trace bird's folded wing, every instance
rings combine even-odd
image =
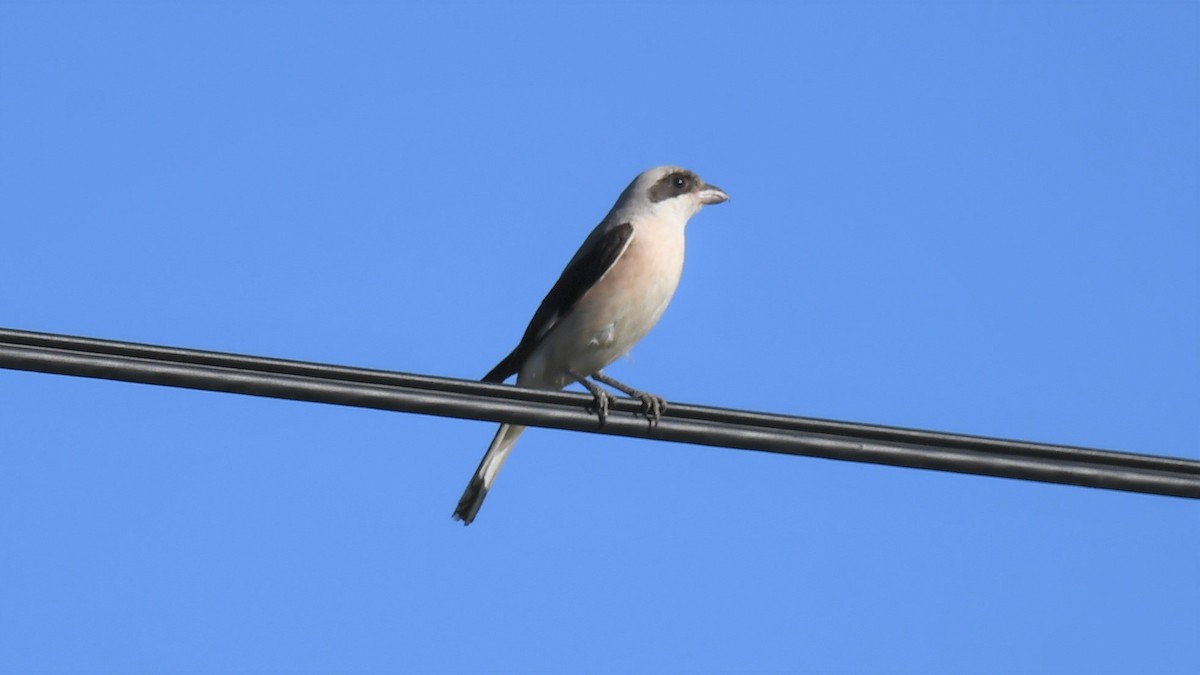
[[[489,382],[500,382],[518,371],[525,360],[537,345],[561,318],[566,315],[585,293],[601,280],[628,247],[633,235],[633,226],[629,223],[623,223],[589,238],[568,264],[535,313],[526,331],[517,347],[482,379]]]

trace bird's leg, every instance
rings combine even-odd
[[[667,403],[662,397],[632,388],[608,376],[601,371],[596,371],[591,377],[596,380],[621,391],[631,397],[642,400],[642,412],[647,418],[652,426],[656,425],[661,418],[662,412],[666,409]]]
[[[586,388],[594,396],[593,408],[598,416],[600,425],[603,426],[606,421],[610,402],[615,400],[614,396],[586,378],[576,374],[576,373],[568,371],[568,375]]]

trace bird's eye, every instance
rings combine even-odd
[[[687,181],[683,176],[676,176],[673,182],[675,187],[681,188],[684,187]]]

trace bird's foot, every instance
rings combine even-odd
[[[647,418],[652,427],[658,424],[667,405],[666,401],[661,397],[656,395],[643,392],[638,392],[632,396],[638,398],[642,401],[642,408],[640,412]]]
[[[600,427],[604,425],[607,419],[610,404],[616,400],[615,396],[597,387],[593,394],[593,402],[588,410],[598,415]]]
[[[589,411],[594,413],[598,416],[600,425],[602,428],[607,419],[610,404],[616,400],[616,397],[589,380],[574,373],[569,373],[574,379],[585,387],[593,395],[593,403],[588,407]]]
[[[616,380],[599,371],[591,375],[596,380],[621,391],[631,397],[642,400],[642,406],[640,413],[646,417],[651,427],[659,424],[663,411],[667,408],[667,403],[664,398],[635,389]]]

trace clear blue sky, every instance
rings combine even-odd
[[[0,18],[0,326],[474,378],[509,352],[564,263],[636,172],[664,162],[690,167],[734,197],[691,221],[685,278],[661,325],[612,374],[676,401],[1200,458],[1200,4],[1195,2],[929,3],[338,3],[6,3]],[[449,514],[494,430],[491,424],[0,370],[0,672],[467,672],[1194,673],[1200,660],[1200,505],[1186,500],[545,430],[526,433],[472,528],[455,525]]]

